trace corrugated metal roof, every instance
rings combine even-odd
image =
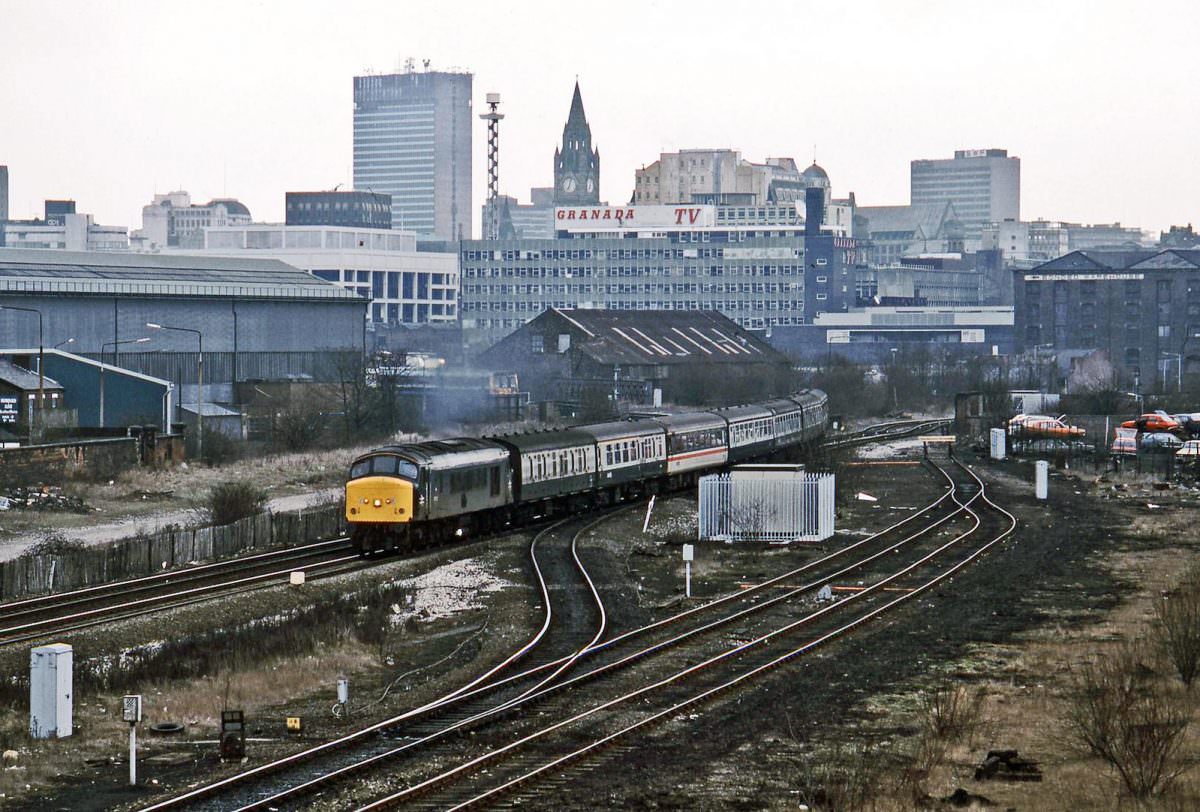
[[[547,312],[564,320],[584,333],[587,338],[572,348],[585,353],[601,363],[675,364],[697,362],[778,362],[787,360],[773,348],[717,311],[636,311],[585,309],[563,310],[553,309]]]
[[[39,376],[36,372],[17,366],[9,361],[0,359],[0,381],[21,390],[28,391],[37,391],[39,387]],[[44,377],[44,389],[62,389],[61,385],[49,377]]]
[[[278,260],[268,259],[97,252],[78,252],[0,248],[0,292],[96,295],[205,296],[231,296],[257,298],[363,300],[357,295]]]

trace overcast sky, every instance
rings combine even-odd
[[[548,186],[576,75],[601,159],[601,198],[622,203],[630,198],[634,169],[680,147],[732,147],[752,161],[782,155],[825,166],[838,196],[854,191],[862,205],[907,203],[909,160],[951,156],[955,148],[1003,147],[1022,159],[1022,217],[1121,223],[1153,229],[1200,220],[1200,163],[1194,147],[1200,121],[1195,49],[1200,37],[1200,4],[1105,2],[619,2],[612,0],[540,2],[220,2],[0,2],[0,163],[10,166],[12,217],[40,216],[42,198],[70,197],[102,223],[140,227],[140,209],[154,193],[186,188],[197,201],[228,194],[247,203],[256,220],[281,221],[285,190],[316,190],[351,182],[353,75],[395,70],[407,56],[473,72],[476,110],[489,90],[502,93],[501,188],[527,202],[530,186]],[[475,222],[486,187],[485,131],[477,120],[474,167]]]

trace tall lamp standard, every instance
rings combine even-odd
[[[39,385],[37,402],[39,415],[44,406],[44,354],[43,331],[43,319],[41,311],[37,309],[10,305],[0,305],[0,310],[4,309],[23,312],[34,313],[38,316],[39,348],[39,359],[38,363]],[[34,417],[30,414],[30,439],[32,442]]]
[[[152,329],[185,332],[195,334],[198,339],[198,359],[197,366],[198,372],[197,395],[197,458],[203,460],[202,448],[203,440],[203,417],[202,413],[203,397],[203,337],[201,331],[191,328],[174,327],[152,322],[147,322],[146,327]]]
[[[117,346],[133,343],[144,343],[150,341],[149,337],[142,338],[111,341],[102,343],[99,376],[99,428],[105,428],[105,370],[104,355],[107,347],[114,347],[114,367],[117,363]]]

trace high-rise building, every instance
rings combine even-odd
[[[910,196],[912,205],[951,202],[964,227],[966,240],[978,240],[983,226],[1008,220],[1020,221],[1020,158],[1009,157],[1006,149],[983,149],[979,150],[956,150],[953,159],[925,159],[912,161],[910,171]]]
[[[8,167],[4,165],[0,165],[0,224],[8,219],[9,213],[9,188]]]
[[[554,205],[561,206],[594,205],[599,204],[599,184],[600,162],[598,150],[592,148],[592,135],[584,110],[579,86],[576,82],[567,122],[564,127],[561,148],[556,148],[554,159]]]
[[[402,74],[354,76],[353,165],[354,186],[358,190],[388,194],[392,197],[392,227],[443,240],[465,239],[471,237],[472,191],[472,74],[465,72],[415,71],[410,63]]]

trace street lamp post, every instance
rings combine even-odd
[[[37,405],[37,410],[39,414],[44,407],[44,353],[43,330],[43,319],[41,311],[37,309],[10,305],[0,305],[1,309],[34,313],[38,316],[39,348],[38,373],[39,377],[39,383]],[[32,443],[34,415],[30,414],[29,436]]]
[[[197,368],[198,372],[197,393],[197,408],[196,412],[197,426],[197,458],[203,460],[203,417],[202,413],[203,401],[203,337],[201,331],[192,328],[174,327],[147,321],[146,326],[151,329],[162,330],[167,330],[192,333],[198,337],[198,357]]]

